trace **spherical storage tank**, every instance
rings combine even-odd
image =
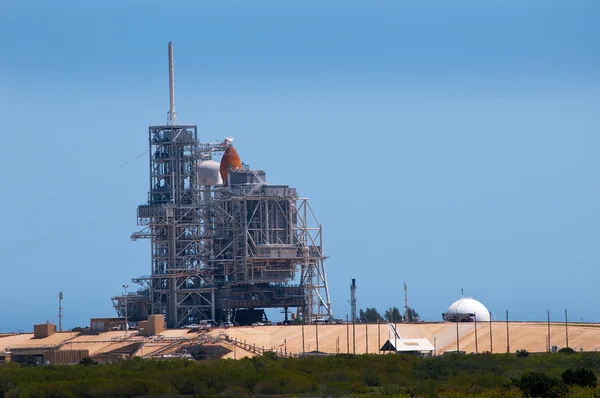
[[[221,185],[223,181],[220,174],[220,163],[216,161],[211,159],[207,159],[198,164],[196,169],[198,185],[202,186],[211,185]]]
[[[453,303],[449,306],[446,314],[470,314],[474,313],[475,317],[478,322],[486,322],[490,321],[490,312],[483,304],[476,300],[471,298],[461,298]]]

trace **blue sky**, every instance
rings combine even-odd
[[[458,1],[286,2],[264,1],[163,2],[155,1],[55,2],[5,1],[0,4],[0,33],[4,39],[0,67],[0,116],[2,120],[4,183],[0,203],[5,210],[0,234],[2,331],[31,329],[34,322],[56,321],[58,291],[64,291],[65,327],[87,324],[90,317],[114,315],[110,300],[131,277],[149,274],[149,242],[131,242],[128,235],[136,229],[136,206],[147,199],[148,181],[146,156],[120,166],[147,150],[147,125],[164,123],[168,106],[166,51],[169,40],[175,44],[176,93],[179,122],[197,124],[203,140],[218,140],[231,135],[244,162],[267,171],[269,182],[294,186],[310,201],[324,227],[328,277],[335,317],[349,313],[349,282],[357,278],[359,308],[402,306],[404,281],[409,285],[409,302],[426,320],[437,320],[462,289],[497,314],[507,309],[515,320],[544,319],[548,309],[558,321],[567,307],[572,320],[600,321],[594,302],[598,301],[600,200],[598,151],[600,118],[599,70],[600,5],[595,1],[582,1],[494,2]]]

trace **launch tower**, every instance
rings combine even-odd
[[[267,184],[265,170],[255,170],[242,163],[230,137],[218,142],[199,142],[196,125],[177,125],[174,96],[173,51],[169,42],[169,79],[170,109],[166,125],[149,127],[150,190],[147,203],[140,205],[137,211],[138,224],[144,228],[130,236],[134,240],[145,238],[151,241],[151,275],[132,279],[141,289],[126,296],[115,296],[112,300],[118,315],[123,316],[126,305],[129,318],[133,321],[146,319],[149,314],[164,314],[169,328],[198,323],[202,320],[233,321],[243,324],[261,321],[265,308],[295,308],[299,319],[309,322],[317,318],[333,318],[331,308],[324,263],[322,226],[318,221],[307,199],[299,197],[295,189],[288,186]],[[221,162],[212,159],[221,154]]]

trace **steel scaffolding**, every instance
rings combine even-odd
[[[137,296],[148,295],[148,313],[164,313],[169,327],[177,327],[205,320],[232,320],[239,309],[267,308],[297,308],[298,318],[306,321],[333,317],[330,301],[324,263],[322,227],[307,199],[298,197],[296,189],[283,185],[267,185],[264,171],[248,169],[230,171],[230,185],[201,186],[197,184],[196,165],[211,155],[224,152],[230,143],[197,143],[195,126],[152,126],[150,130],[150,190],[148,203],[138,207],[138,224],[146,228],[133,234],[132,239],[147,238],[151,240],[152,275],[131,280],[143,286]],[[141,304],[130,304],[128,310],[132,317],[146,313]],[[112,300],[118,313],[124,312],[124,297],[118,296]],[[143,299],[128,297],[130,303],[136,303]],[[297,278],[300,273],[298,286],[291,285]]]
[[[322,228],[307,200],[298,196],[295,188],[284,185],[268,185],[263,170],[253,170],[246,166],[241,169],[229,169],[225,184],[203,185],[210,180],[199,167],[205,161],[230,149],[232,140],[228,138],[221,142],[199,142],[195,125],[177,125],[174,96],[173,49],[169,42],[169,79],[170,109],[166,125],[149,127],[149,188],[148,201],[137,209],[138,225],[144,229],[131,235],[132,240],[149,239],[151,243],[151,275],[132,279],[142,287],[138,292],[113,297],[113,304],[119,316],[126,312],[132,321],[145,319],[149,314],[164,314],[169,328],[198,323],[203,320],[233,321],[237,311],[267,308],[285,308],[297,308],[298,317],[305,322],[332,315],[324,263]]]

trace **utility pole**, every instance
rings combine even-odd
[[[346,333],[347,349],[347,353],[348,355],[350,351],[349,350],[350,345],[349,344],[349,323],[348,314],[346,314]]]
[[[305,321],[303,318],[302,323],[302,351],[304,357],[305,355],[305,340],[304,327]]]
[[[365,322],[365,333],[366,349],[366,354],[368,354],[368,324],[369,323]]]
[[[507,337],[507,353],[510,353],[510,348],[509,331],[509,323],[508,310],[506,310],[506,319]]]
[[[550,312],[548,309],[547,313],[548,317],[548,352],[552,351],[551,350],[551,338],[550,321]]]
[[[380,328],[380,318],[378,318],[378,350],[379,354],[381,350],[380,337],[381,339]]]
[[[352,320],[353,340],[353,354],[356,354],[356,341],[355,324],[355,318],[354,316]]]
[[[565,309],[565,325],[566,341],[566,345],[567,349],[569,347],[568,334],[568,318],[567,309]]]
[[[405,322],[409,322],[409,312],[408,301],[407,290],[407,286],[405,282],[404,284],[404,292],[405,296],[404,300],[405,314]]]
[[[456,347],[457,354],[458,354],[460,350],[459,339],[459,323],[457,319],[456,324]]]
[[[492,355],[493,351],[493,345],[492,328],[492,318],[490,315],[489,322],[489,328],[490,346],[490,352]]]
[[[475,312],[474,317],[475,335],[475,353],[478,354],[478,346],[477,329],[477,317]]]
[[[63,293],[61,292],[59,292],[59,310],[58,314],[59,324],[59,332],[62,332],[62,320],[63,316],[62,313],[63,308],[62,307]]]
[[[315,321],[315,332],[316,344],[317,358],[319,355],[319,346],[318,329],[318,322]]]

